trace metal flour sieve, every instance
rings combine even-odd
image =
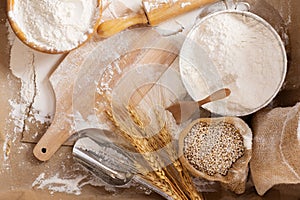
[[[229,98],[205,105],[202,107],[213,113],[226,116],[245,116],[254,113],[269,104],[278,93],[284,82],[287,69],[287,57],[283,42],[278,34],[270,24],[260,17],[248,11],[228,10],[223,10],[210,14],[199,20],[189,33],[182,47],[180,54],[180,71],[183,82],[190,96],[196,101],[206,96],[212,91],[226,87],[231,89],[232,93]],[[230,16],[237,19],[241,25],[229,27],[224,24],[219,27],[220,32],[214,32],[207,29],[207,25],[210,20],[215,20]],[[257,34],[253,37],[249,38],[244,34],[228,39],[229,35],[222,35],[226,28],[230,28],[238,34],[243,24],[251,26],[250,30],[263,30],[263,34]],[[237,47],[236,56],[231,55],[234,51],[228,47],[225,41],[234,47],[234,42],[242,47]],[[252,41],[254,45],[251,52],[244,50],[249,47],[247,41]],[[255,55],[264,55],[263,59],[259,60]],[[237,66],[237,60],[244,64]],[[272,54],[268,53],[268,49],[272,49]],[[255,50],[262,54],[254,54]],[[215,22],[214,26],[220,25]],[[274,77],[269,78],[272,74]],[[255,25],[258,28],[254,29]],[[219,39],[216,43],[216,38]]]

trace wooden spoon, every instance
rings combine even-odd
[[[168,107],[165,109],[172,113],[173,117],[174,117],[177,124],[179,124],[189,119],[195,112],[201,106],[207,103],[223,99],[227,97],[231,94],[231,90],[227,88],[223,88],[215,92],[209,96],[197,102],[193,101],[179,101]]]
[[[216,2],[220,0],[184,0],[176,1],[170,0],[161,2],[156,0],[142,0],[142,8],[140,13],[116,19],[109,20],[104,22],[100,25],[100,16],[95,24],[93,32],[97,32],[100,37],[105,38],[109,37],[129,27],[140,24],[148,25],[153,26],[157,25],[162,22],[182,14],[196,9],[209,4]],[[20,27],[16,24],[12,18],[8,14],[10,23],[12,28],[16,34],[21,40],[23,42],[30,47],[42,52],[54,54],[57,53],[65,53],[69,51],[50,50],[45,48],[40,47],[32,42],[28,42],[25,36]],[[13,10],[14,6],[14,0],[7,0],[7,11],[8,13]],[[92,32],[83,43],[82,41],[79,46],[85,43],[92,36]],[[100,11],[102,14],[102,7],[101,0],[98,0]]]
[[[180,15],[187,12],[191,11],[206,5],[216,2],[220,0],[181,0],[177,1],[169,0],[165,1],[149,0],[142,0],[142,10],[137,14],[132,16],[128,16],[121,18],[106,21],[101,24],[98,28],[97,32],[100,37],[106,38],[115,34],[129,27],[140,24],[145,25],[155,26],[162,22]]]

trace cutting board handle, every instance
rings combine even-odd
[[[68,134],[68,129],[64,130],[64,128],[58,126],[68,122],[64,121],[59,122],[53,121],[52,125],[48,128],[47,132],[48,133],[43,135],[43,136],[39,141],[34,148],[33,153],[35,157],[41,161],[46,161],[50,159],[61,146],[63,144],[67,141],[70,136],[70,134]]]

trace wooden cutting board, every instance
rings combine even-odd
[[[129,97],[130,104],[136,107],[143,103],[146,111],[147,105],[159,103],[159,96],[163,90],[153,86],[163,80],[167,83],[170,76],[172,81],[160,87],[167,92],[163,92],[165,98],[160,98],[162,106],[167,106],[177,99],[186,96],[186,91],[181,83],[178,68],[178,56],[179,50],[183,41],[182,38],[162,37],[155,31],[149,28],[138,28],[133,30],[129,30],[121,33],[108,39],[97,42],[93,41],[68,55],[52,75],[50,81],[54,89],[56,100],[56,110],[53,122],[36,146],[34,150],[34,154],[39,160],[46,161],[56,152],[58,148],[70,138],[77,131],[86,128],[110,128],[109,123],[104,115],[105,106],[103,98],[110,98],[114,88],[118,85],[120,98]],[[117,85],[120,81],[127,78],[127,82]],[[65,144],[72,145],[72,140]],[[140,84],[133,86],[129,83]],[[148,100],[148,104],[144,103]]]

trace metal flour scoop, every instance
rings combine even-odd
[[[77,161],[86,168],[108,185],[116,187],[120,187],[125,186],[129,184],[133,181],[146,187],[154,191],[162,196],[167,199],[173,199],[139,175],[137,170],[135,166],[135,161],[140,155],[134,153],[114,143],[112,138],[109,138],[115,134],[107,130],[93,129],[85,129],[78,132],[79,138],[75,144],[73,148],[73,155],[76,161]],[[119,138],[117,140],[119,144],[125,141]]]

